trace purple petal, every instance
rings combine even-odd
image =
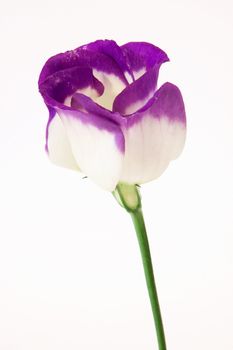
[[[104,87],[104,91],[99,91],[99,103],[111,110],[112,104],[115,98],[128,84],[124,72],[121,67],[122,61],[120,57],[117,63],[113,57],[104,52],[103,47],[101,52],[99,45],[95,44],[99,47],[99,51],[94,51],[94,47],[90,44],[90,49],[88,45],[87,45],[72,51],[56,55],[48,60],[42,70],[39,80],[39,85],[40,87],[49,80],[49,83],[56,83],[56,80],[52,78],[56,73],[56,76],[64,75],[64,80],[68,79],[65,90],[69,90],[75,92],[71,85],[72,75],[73,70],[82,73],[81,69],[90,70],[88,74],[91,75],[91,71],[97,80],[102,83]],[[64,86],[55,94],[59,96],[59,102],[64,98]],[[112,45],[117,50],[117,45],[109,44],[108,50],[106,45],[105,49],[108,51]],[[120,47],[117,53],[121,52]],[[65,77],[66,73],[69,77]],[[96,90],[101,90],[100,87]],[[117,56],[113,54],[114,57]]]
[[[184,145],[186,133],[186,122],[184,104],[180,91],[174,84],[166,83],[158,90],[147,106],[140,111],[126,118],[128,125],[124,128],[125,144],[125,156],[123,166],[123,170],[120,181],[128,183],[144,183],[152,180],[160,176],[167,167],[170,161],[178,157],[182,150]]]
[[[138,79],[124,89],[115,99],[113,105],[113,111],[116,112],[116,111],[124,115],[132,114],[145,105],[153,96],[155,92],[157,84],[158,74],[158,67],[151,69]]]
[[[163,62],[169,61],[167,54],[159,48],[149,43],[143,42],[130,42],[120,47],[125,55],[128,61],[128,65],[133,72],[136,79],[150,69],[156,66],[156,65],[160,66]]]
[[[88,87],[96,91],[97,95],[102,95],[104,91],[103,84],[96,79],[93,75],[91,69],[87,67],[75,67],[66,69],[56,72],[49,76],[39,85],[39,89],[41,93],[45,100],[46,104],[54,107],[58,103],[59,105],[64,103],[65,99],[69,96],[71,96],[78,90],[82,90]]]
[[[83,46],[82,48],[86,48],[88,50],[101,53],[106,55],[115,61],[116,63],[120,68],[122,72],[127,73],[131,76],[133,80],[133,76],[131,71],[127,63],[126,58],[121,48],[122,47],[119,47],[115,41],[111,40],[98,40],[96,41]]]
[[[168,118],[171,122],[177,121],[185,125],[186,125],[186,117],[184,104],[182,96],[180,91],[178,87],[171,83],[167,82],[161,86],[159,90],[157,90],[153,98],[137,113],[127,118],[128,126],[132,124],[143,118],[144,114],[143,112],[148,112],[155,118],[159,118],[164,117]]]
[[[110,57],[103,53],[89,50],[84,46],[77,49],[58,54],[50,58],[45,64],[41,72],[39,79],[39,85],[49,76],[62,70],[77,67],[87,67],[109,74],[113,74],[121,80],[127,85],[127,82],[124,75],[122,71],[116,62]]]
[[[163,116],[167,116],[170,121],[177,121],[186,124],[186,117],[184,104],[182,96],[180,91],[178,87],[172,84],[167,82],[161,86],[159,90],[156,92],[155,101],[151,108],[151,113],[156,117],[160,118]]]

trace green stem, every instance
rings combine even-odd
[[[143,264],[146,281],[149,294],[154,321],[157,334],[158,346],[159,350],[166,350],[166,346],[165,337],[162,320],[158,297],[155,282],[149,244],[146,231],[143,215],[141,208],[131,213],[131,215],[137,235],[138,240]]]
[[[154,276],[149,244],[147,236],[145,224],[141,207],[141,200],[139,192],[136,186],[123,184],[119,184],[116,189],[114,193],[113,193],[119,204],[127,210],[130,214],[132,218],[136,232],[138,240],[143,264],[147,287],[151,304],[152,311],[157,335],[158,345],[158,350],[166,350],[166,343],[161,314]]]

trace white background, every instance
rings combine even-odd
[[[181,157],[171,165],[160,179],[142,187],[143,203],[167,338],[168,350],[233,350],[233,125],[232,102],[232,62],[233,8],[231,0],[119,1],[99,0],[95,2],[77,0],[1,1],[0,22],[1,43],[0,68],[0,154],[1,158],[0,207],[0,350],[7,350],[110,350],[156,350],[153,324],[136,237],[128,214],[121,209],[110,194],[98,188],[88,180],[83,180],[74,172],[53,166],[47,159],[44,149],[44,139],[47,111],[37,90],[38,75],[46,59],[55,54],[100,38],[113,38],[120,44],[130,41],[149,41],[165,50],[172,61],[161,68],[160,84],[167,81],[177,84],[182,91],[186,106],[188,122],[188,135],[185,149]]]

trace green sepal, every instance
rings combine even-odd
[[[134,212],[141,208],[141,198],[138,187],[137,185],[131,185],[123,183],[119,183],[116,188],[113,192],[113,194],[118,203],[129,212]]]

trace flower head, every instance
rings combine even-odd
[[[175,159],[181,152],[184,146],[186,130],[186,120],[183,100],[179,89],[171,83],[165,83],[158,90],[157,85],[158,75],[161,64],[169,60],[165,52],[151,44],[143,42],[131,42],[121,46],[110,40],[100,40],[52,57],[46,62],[41,72],[39,80],[39,89],[49,110],[49,116],[46,135],[46,149],[51,161],[59,165],[78,170],[85,174],[97,184],[106,190],[113,191],[118,183],[141,184],[159,177],[166,168],[171,160]]]

